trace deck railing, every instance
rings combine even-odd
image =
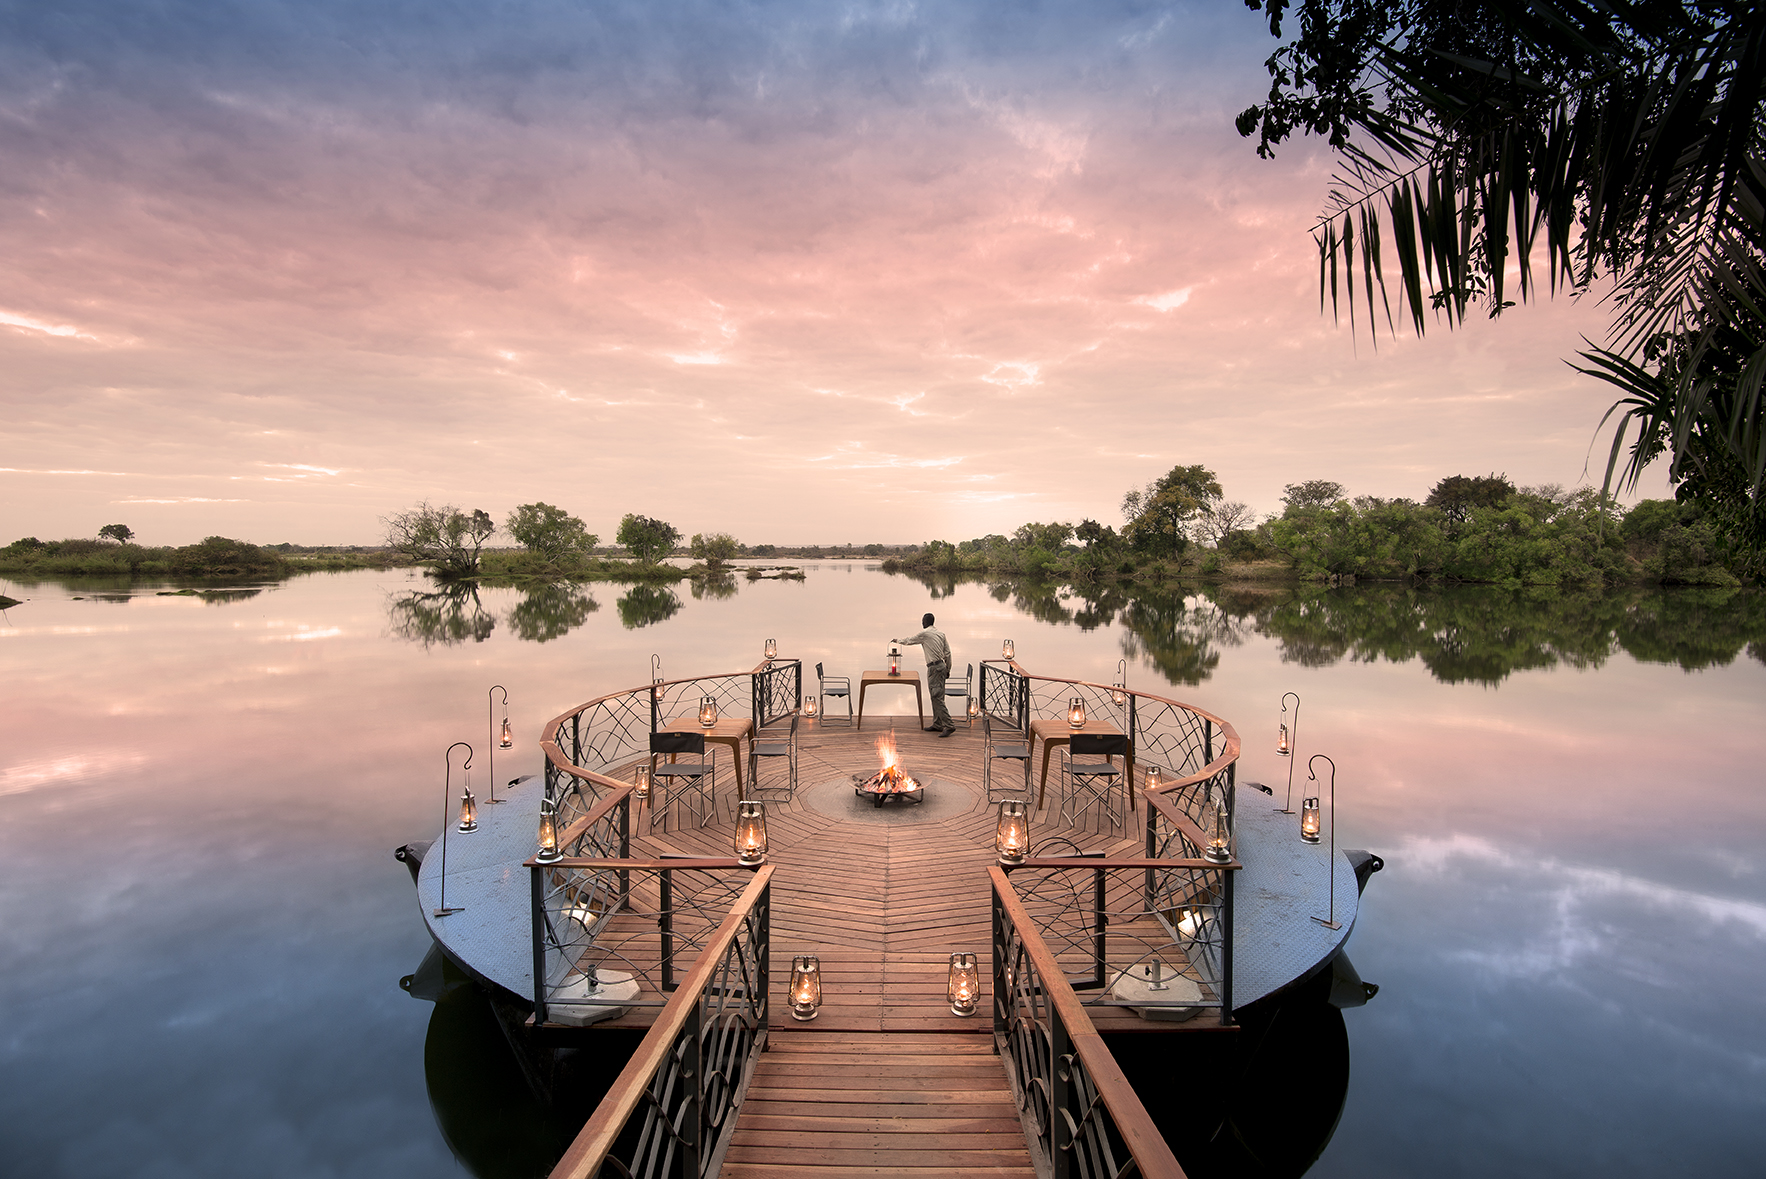
[[[766,1042],[770,925],[770,865],[757,870],[604,1098],[552,1172],[552,1179],[706,1179],[720,1170],[755,1063]]]
[[[561,824],[586,813],[613,785],[606,776],[649,755],[649,736],[677,717],[697,715],[703,696],[715,699],[721,716],[753,717],[757,730],[789,714],[801,701],[801,665],[798,660],[776,659],[750,671],[659,682],[614,693],[588,701],[547,722],[541,734],[547,796],[559,807]]]
[[[1122,1179],[1133,1174],[1152,1179],[1183,1179],[1182,1169],[1089,1018],[1006,872],[992,867],[994,1036],[1008,1072],[1039,1179]]]

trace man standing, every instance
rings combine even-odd
[[[935,616],[928,612],[923,617],[921,631],[909,638],[889,640],[894,643],[922,646],[927,668],[927,681],[934,714],[934,725],[928,727],[927,731],[938,731],[941,737],[949,737],[956,729],[945,703],[945,686],[952,664],[951,651],[946,635],[934,628]]]

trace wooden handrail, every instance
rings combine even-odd
[[[1109,869],[1132,869],[1137,870],[1178,868],[1239,870],[1244,866],[1235,859],[1226,863],[1218,863],[1200,858],[1176,859],[1132,857],[1119,858],[1044,857],[1030,857],[1004,871],[1010,872],[1025,868],[1065,870]]]
[[[553,1170],[550,1179],[593,1179],[631,1116],[638,1109],[653,1075],[664,1063],[703,992],[760,896],[769,885],[774,866],[762,866],[717,930],[711,936],[690,970],[605,1096]],[[670,867],[680,866],[682,861],[660,861]]]
[[[642,871],[681,870],[706,871],[752,867],[744,864],[734,857],[689,857],[658,859],[642,859],[579,857],[564,857],[550,861],[541,861],[531,856],[522,867],[564,868],[595,870]],[[1168,866],[1172,861],[1148,861],[1160,866]]]
[[[995,865],[989,871],[995,893],[1019,934],[1019,940],[1041,980],[1043,991],[1107,1109],[1119,1135],[1146,1179],[1185,1179],[1185,1173],[1111,1053],[1099,1035],[1012,886],[1006,871]]]
[[[1168,798],[1164,797],[1164,792],[1152,792],[1142,789],[1150,807],[1157,810],[1167,821],[1177,828],[1194,846],[1201,847],[1206,846],[1208,837],[1191,817],[1177,808]]]

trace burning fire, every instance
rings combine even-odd
[[[863,788],[874,793],[902,793],[917,790],[920,784],[905,772],[900,763],[899,753],[893,732],[876,742],[876,750],[882,767],[876,775],[864,784]]]

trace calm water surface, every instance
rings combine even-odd
[[[898,578],[833,561],[800,582],[740,582],[705,594],[613,586],[442,598],[405,571],[308,577],[252,593],[163,596],[153,588],[0,582],[0,592],[28,600],[0,618],[0,665],[9,735],[0,757],[1,1173],[37,1176],[424,1176],[468,1173],[448,1144],[474,1132],[472,1110],[520,1084],[460,1026],[472,1012],[417,1000],[400,988],[429,948],[408,875],[390,850],[439,829],[444,747],[463,738],[485,751],[488,686],[505,684],[522,741],[495,761],[499,780],[540,768],[533,744],[542,721],[585,698],[646,679],[653,651],[671,676],[751,667],[767,635],[787,654],[847,675],[876,664],[887,640],[936,610],[962,664],[994,655],[1007,636],[1029,669],[1109,681],[1125,656],[1134,686],[1186,699],[1232,720],[1246,740],[1240,776],[1286,789],[1287,766],[1271,750],[1281,693],[1301,693],[1299,753],[1329,753],[1339,766],[1338,844],[1377,850],[1389,867],[1370,884],[1349,949],[1362,976],[1383,989],[1367,1007],[1347,1011],[1352,1077],[1337,1133],[1312,1175],[1754,1175],[1766,1154],[1766,886],[1758,845],[1766,823],[1766,609],[1753,594],[1516,595],[1482,589],[1423,595],[1388,589],[1130,599]],[[1305,1075],[1261,1096],[1276,1109],[1311,1099]]]

